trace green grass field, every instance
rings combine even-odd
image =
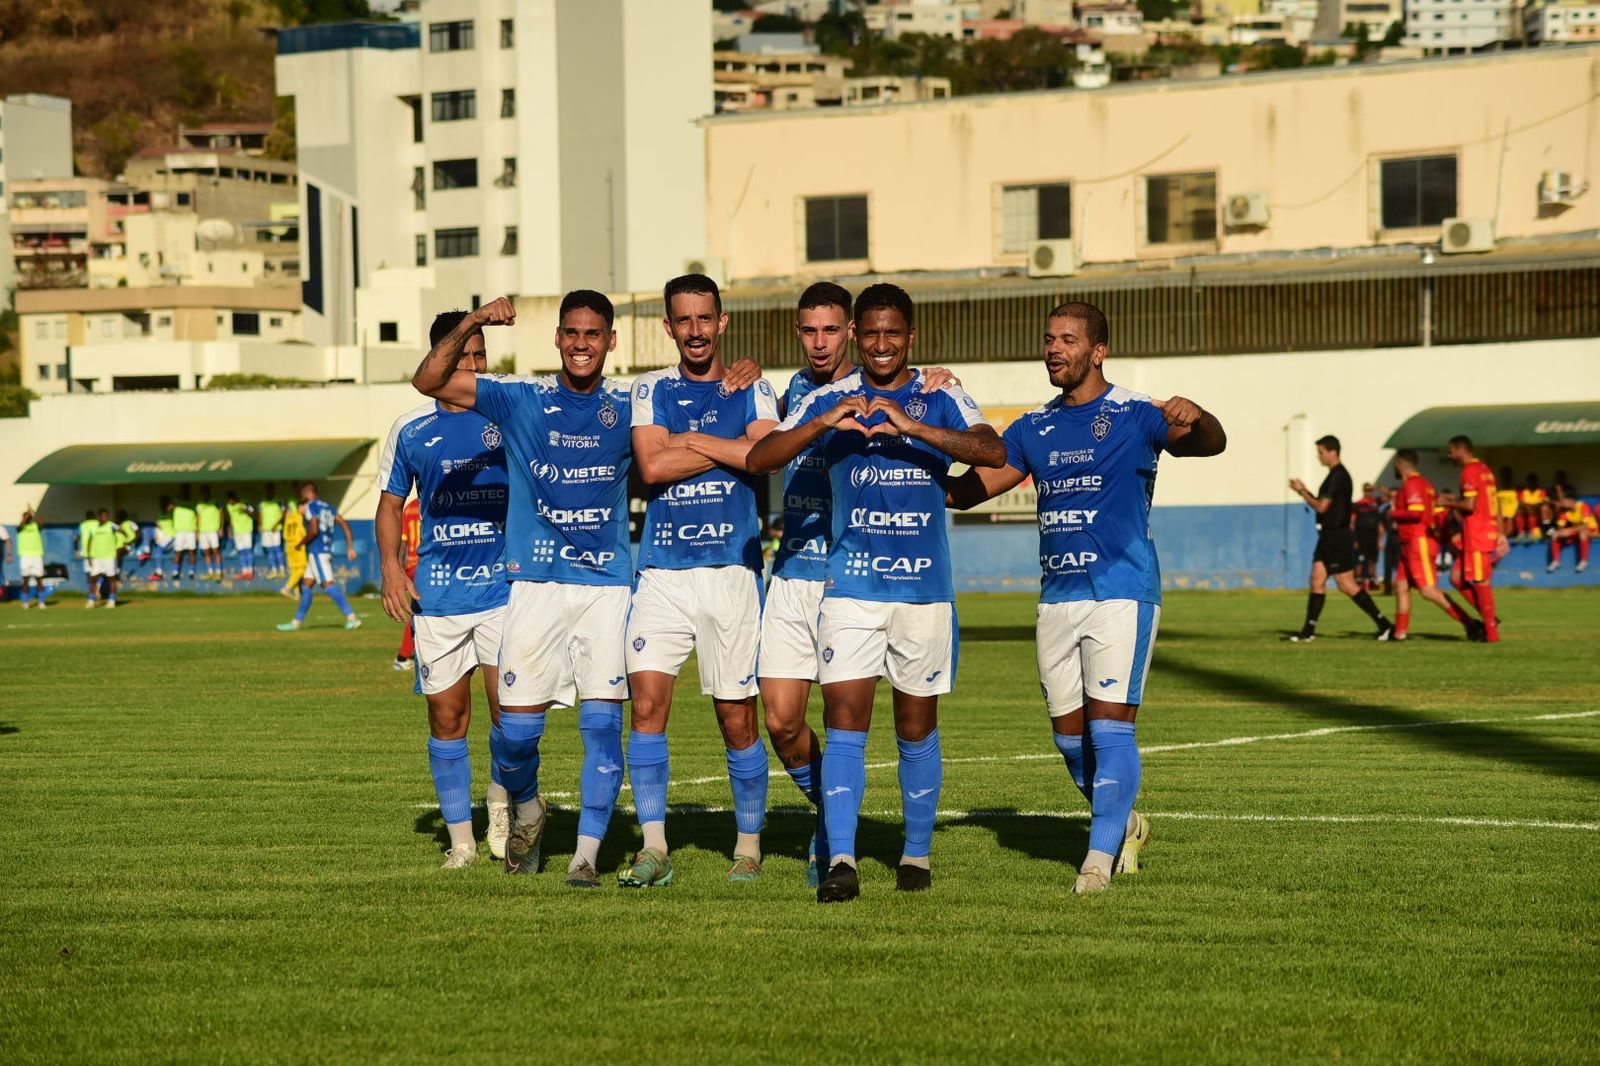
[[[786,777],[774,778],[764,877],[754,885],[723,882],[734,835],[723,758],[710,710],[686,670],[671,730],[676,884],[666,890],[574,892],[561,883],[573,836],[579,741],[571,712],[557,713],[545,738],[542,783],[555,802],[543,875],[509,879],[484,857],[471,871],[440,873],[442,831],[426,767],[424,706],[389,664],[397,633],[373,600],[357,601],[368,626],[347,634],[320,600],[305,632],[277,634],[283,600],[136,599],[118,612],[84,611],[72,597],[50,612],[0,608],[0,762],[4,904],[0,911],[0,1060],[407,1061],[446,1056],[593,1063],[1018,1061],[1600,1061],[1600,715],[1599,596],[1577,592],[1501,593],[1506,641],[1491,648],[1449,639],[1448,621],[1424,604],[1408,645],[1376,645],[1358,612],[1334,598],[1314,646],[1283,643],[1302,611],[1299,595],[1192,593],[1170,596],[1138,735],[1146,749],[1141,804],[1155,825],[1145,871],[1093,899],[1069,894],[1088,819],[1048,736],[1033,665],[1033,603],[1025,596],[965,597],[960,682],[941,710],[946,773],[931,893],[905,897],[891,891],[900,833],[888,707],[880,700],[863,830],[863,898],[822,908],[802,883],[808,822]],[[627,791],[600,859],[613,871],[637,840]],[[487,780],[486,712],[472,726],[477,796]]]

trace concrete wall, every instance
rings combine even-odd
[[[1072,90],[976,97],[891,107],[731,116],[707,119],[709,255],[727,257],[734,278],[778,278],[844,272],[951,271],[1024,266],[1025,255],[998,251],[998,189],[1004,185],[1071,182],[1071,233],[1081,262],[1116,263],[1201,254],[1281,253],[1439,240],[1439,226],[1389,230],[1380,227],[1379,161],[1398,156],[1453,154],[1457,159],[1457,215],[1492,220],[1501,240],[1590,233],[1600,227],[1600,199],[1589,195],[1563,211],[1540,210],[1537,185],[1544,170],[1567,169],[1578,182],[1600,178],[1600,46],[1579,46],[1437,61],[1329,68],[1194,81],[1138,83],[1085,93]],[[1151,244],[1146,227],[1146,177],[1197,171],[1215,171],[1219,204],[1240,193],[1266,193],[1272,214],[1266,227],[1229,230],[1218,221],[1216,241]],[[866,262],[811,264],[804,259],[804,201],[807,197],[863,194],[868,198],[869,254]]]

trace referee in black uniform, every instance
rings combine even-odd
[[[1340,441],[1329,434],[1315,441],[1319,460],[1329,471],[1314,496],[1300,479],[1292,479],[1288,484],[1316,514],[1319,533],[1313,557],[1305,622],[1299,633],[1289,637],[1293,642],[1309,642],[1315,639],[1318,621],[1326,599],[1325,590],[1330,575],[1341,591],[1372,619],[1378,629],[1377,640],[1388,641],[1393,633],[1393,626],[1376,605],[1368,592],[1359,586],[1352,573],[1355,565],[1354,537],[1352,528],[1353,484],[1350,476],[1340,459]]]

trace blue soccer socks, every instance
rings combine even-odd
[[[342,587],[336,583],[326,586],[327,593],[346,618],[351,618],[355,614]]]
[[[496,756],[502,783],[513,802],[520,804],[532,802],[538,792],[539,744],[545,729],[545,713],[514,712],[503,708],[500,717],[500,750]]]
[[[932,833],[936,817],[942,784],[942,764],[939,732],[936,728],[923,739],[914,741],[896,737],[900,759],[898,775],[902,798],[905,839],[904,858],[925,859],[930,855]]]
[[[314,585],[308,584],[302,584],[300,594],[299,601],[294,621],[298,624],[303,622],[310,608],[314,593]]]
[[[471,764],[467,738],[444,740],[430,737],[427,743],[430,769],[443,818],[447,826],[471,822]]]
[[[1141,766],[1134,723],[1115,720],[1091,720],[1088,725],[1095,763],[1090,779],[1092,810],[1089,845],[1090,852],[1100,852],[1114,857],[1121,847],[1140,783]]]
[[[1094,770],[1092,747],[1086,751],[1083,734],[1063,734],[1052,732],[1052,737],[1066,764],[1070,776],[1084,797],[1092,803],[1093,797],[1093,788],[1090,780]]]
[[[609,825],[622,784],[623,768],[622,728],[623,710],[619,702],[586,700],[580,704],[578,722],[584,748],[584,756],[580,779],[581,811],[578,824],[578,835],[602,840]]]
[[[816,858],[825,863],[829,857],[825,814],[821,794],[822,761],[820,757],[815,761],[805,763],[795,767],[786,767],[787,773],[809,802],[816,808],[817,814],[816,837],[814,843]]]
[[[642,830],[650,826],[664,827],[669,769],[668,743],[665,734],[649,734],[630,731],[627,750],[627,764],[638,820]]]
[[[822,761],[822,804],[828,829],[830,854],[826,859],[829,867],[842,858],[854,863],[858,819],[866,783],[865,751],[867,732],[830,728],[826,732],[826,744]]]
[[[727,766],[733,798],[736,827],[739,834],[759,834],[764,824],[767,804],[769,774],[766,749],[759,737],[754,743],[742,749],[726,749]]]

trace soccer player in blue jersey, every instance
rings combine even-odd
[[[471,819],[471,762],[467,738],[472,711],[471,676],[481,666],[484,692],[493,717],[496,711],[496,670],[508,597],[502,561],[509,493],[506,452],[501,429],[490,419],[459,404],[432,399],[395,420],[379,461],[377,481],[381,491],[375,523],[380,556],[384,610],[397,622],[414,624],[417,684],[427,701],[429,766],[450,841],[443,869],[470,867],[478,855]],[[414,489],[421,508],[416,582],[406,576],[402,531],[406,499]],[[464,344],[458,372],[478,375],[487,369],[482,332],[472,332]],[[503,813],[498,834],[491,816],[490,849],[504,848],[506,789],[497,781],[490,782],[486,805]],[[435,346],[470,316],[455,310],[435,317],[430,340]],[[491,756],[498,739],[491,729]]]
[[[318,496],[316,483],[308,481],[300,486],[300,496],[306,519],[306,531],[300,544],[307,553],[307,570],[301,586],[298,608],[294,620],[276,626],[279,631],[294,631],[300,628],[311,605],[315,588],[319,583],[345,617],[345,628],[351,630],[359,628],[361,623],[333,574],[332,563],[333,528],[336,523],[345,537],[348,561],[355,562],[357,555],[352,532],[346,520],[329,504]]]
[[[820,814],[808,857],[807,882],[814,889],[818,882],[817,855],[828,856],[821,800],[821,743],[805,719],[811,686],[818,676],[817,625],[826,578],[827,553],[832,534],[832,497],[822,445],[815,443],[791,460],[784,470],[782,534],[778,540],[762,615],[758,680],[769,739],[787,773]],[[808,286],[798,301],[795,332],[807,365],[794,373],[779,403],[780,418],[797,410],[810,393],[856,372],[849,354],[854,337],[850,293],[836,283],[821,281]],[[925,393],[956,381],[947,369],[926,367],[921,374]]]
[[[1037,627],[1038,670],[1055,742],[1076,785],[1090,803],[1092,816],[1088,851],[1073,889],[1081,895],[1105,891],[1113,873],[1137,872],[1140,852],[1151,836],[1148,819],[1133,809],[1140,781],[1140,761],[1134,733],[1160,616],[1160,574],[1148,523],[1159,455],[1210,456],[1222,452],[1227,439],[1218,419],[1182,396],[1159,401],[1108,382],[1101,367],[1108,354],[1109,332],[1105,316],[1095,305],[1070,301],[1050,312],[1044,336],[1044,359],[1050,383],[1061,394],[1006,428],[1006,465],[994,470],[973,470],[950,483],[950,500],[965,510],[1032,477],[1037,490],[1042,588]]]
[[[938,696],[951,691],[957,663],[956,625],[946,529],[944,479],[951,461],[998,467],[1005,459],[1003,445],[971,397],[958,388],[923,394],[919,374],[908,365],[916,335],[912,300],[896,285],[878,284],[866,288],[855,301],[854,323],[862,371],[816,390],[769,436],[752,447],[747,462],[752,471],[775,471],[818,442],[829,474],[832,500],[832,532],[818,632],[826,737],[822,766],[823,807],[830,854],[828,875],[817,888],[819,902],[849,901],[860,893],[854,840],[865,783],[865,747],[878,680],[886,676],[892,686],[906,842],[897,872],[897,889],[916,892],[931,887],[929,856],[942,779],[937,714]]]
[[[624,888],[669,885],[673,876],[665,829],[668,764],[667,726],[675,678],[692,649],[697,652],[702,693],[711,696],[725,743],[737,832],[730,881],[749,881],[759,876],[769,767],[756,722],[755,700],[763,557],[753,477],[745,471],[749,447],[777,424],[776,396],[763,378],[747,391],[732,387],[720,357],[720,341],[728,322],[715,281],[694,273],[670,280],[664,288],[665,326],[680,354],[679,364],[639,377],[632,398],[632,447],[641,475],[649,490],[636,585],[627,628],[627,666],[633,701],[627,764],[645,845],[618,878]]]

